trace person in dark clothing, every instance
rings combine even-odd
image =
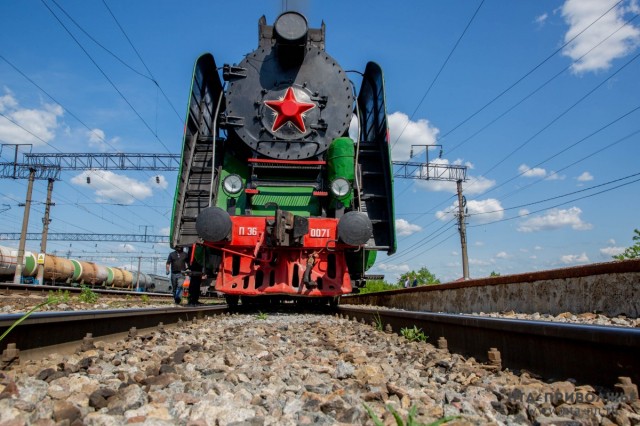
[[[413,280],[412,287],[417,287],[418,285],[418,279],[416,278]]]
[[[182,247],[175,247],[175,250],[169,254],[166,264],[166,274],[170,276],[173,296],[176,304],[181,304],[182,288],[182,284],[184,281],[184,274],[189,268],[188,255],[184,251]]]
[[[211,281],[215,286],[215,279],[217,276],[217,270],[221,261],[220,253],[208,247],[203,247],[197,246],[191,267],[191,278],[189,286],[188,303],[189,306],[195,306],[199,305],[199,298],[201,294],[201,287],[204,282]]]

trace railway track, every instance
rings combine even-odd
[[[579,382],[613,388],[619,377],[629,377],[635,383],[640,383],[640,329],[619,327],[597,326],[482,317],[466,315],[401,311],[340,305],[337,313],[362,321],[381,324],[384,328],[388,324],[395,333],[404,328],[418,327],[428,335],[430,343],[493,365],[497,368],[508,368],[514,370],[525,370],[548,379],[562,380],[572,378]]]
[[[398,334],[403,328],[417,327],[429,336],[429,342],[440,348],[447,348],[450,352],[472,357],[481,362],[487,362],[489,368],[527,371],[547,379],[563,380],[571,377],[580,383],[602,386],[613,389],[619,377],[629,377],[635,383],[640,383],[640,329],[617,327],[594,326],[435,313],[414,312],[340,305],[336,311],[319,309],[319,313],[334,313],[363,322],[377,324]],[[166,308],[34,313],[13,330],[0,344],[4,363],[10,362],[17,348],[26,359],[42,352],[64,347],[71,350],[78,347],[89,334],[95,339],[122,338],[145,329],[199,319],[228,312],[227,305],[205,305],[200,307],[172,307]],[[0,334],[21,318],[21,314],[0,315]],[[263,307],[265,312],[282,310],[282,308]]]
[[[21,358],[37,357],[42,351],[49,352],[75,350],[86,338],[105,339],[120,338],[129,334],[134,334],[146,329],[173,325],[183,321],[191,321],[204,318],[208,315],[213,315],[227,312],[226,305],[205,305],[196,307],[180,307],[137,309],[95,310],[63,312],[36,312],[29,316],[10,332],[0,343],[0,348],[3,352],[2,361],[6,364],[12,362],[19,353]],[[23,314],[0,315],[0,335],[22,318]]]
[[[0,284],[0,293],[7,295],[13,293],[36,294],[47,294],[50,292],[67,291],[70,293],[80,293],[83,291],[83,287],[77,286],[60,286],[24,284],[19,284],[4,282]],[[93,293],[108,295],[127,295],[139,297],[143,295],[151,296],[161,298],[170,298],[172,294],[166,293],[142,292],[137,292],[133,290],[111,288],[113,289],[101,288],[96,287],[96,288],[89,287]]]

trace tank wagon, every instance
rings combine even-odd
[[[44,258],[44,279],[45,283],[54,285],[69,284],[85,285],[95,287],[105,287],[121,289],[135,289],[137,284],[138,288],[144,291],[153,291],[157,287],[163,289],[167,286],[161,284],[159,280],[148,274],[133,272],[118,267],[109,267],[85,261],[65,258],[47,254]],[[17,250],[0,245],[0,280],[3,276],[9,281],[14,274],[16,266]],[[37,274],[37,255],[29,251],[25,251],[24,257],[23,282],[34,282]]]
[[[194,68],[171,226],[171,245],[189,247],[195,263],[214,270],[216,291],[224,293],[230,305],[236,303],[239,296],[282,296],[332,298],[348,293],[365,283],[365,272],[373,265],[378,251],[396,252],[393,187],[383,74],[380,66],[372,62],[366,64],[359,92],[336,60],[325,51],[325,25],[310,29],[304,15],[290,11],[280,15],[273,25],[267,25],[264,15],[258,22],[258,47],[235,65],[226,64],[219,68],[211,54],[204,54],[197,59]],[[348,137],[352,119],[357,128],[357,138]]]

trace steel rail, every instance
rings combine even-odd
[[[482,362],[488,361],[490,348],[496,348],[500,353],[502,368],[525,370],[549,379],[562,380],[572,378],[579,382],[612,388],[620,376],[630,377],[634,383],[640,383],[640,329],[606,326],[573,324],[538,321],[480,317],[478,316],[365,308],[339,305],[338,313],[372,322],[378,319],[384,324],[389,324],[397,334],[402,328],[418,326],[428,337],[433,344],[442,336],[446,339],[449,351],[472,357]]]
[[[206,305],[195,307],[182,307],[176,306],[168,308],[101,310],[57,312],[36,312],[29,316],[9,333],[0,343],[0,350],[5,350],[11,344],[21,351],[71,343],[76,342],[80,343],[89,332],[95,338],[128,332],[133,327],[140,329],[156,327],[161,323],[165,325],[173,324],[182,321],[191,321],[195,318],[202,318],[206,315],[221,314],[227,312],[227,305]],[[0,335],[25,315],[23,314],[0,315]]]
[[[81,293],[84,287],[78,286],[51,285],[17,284],[10,282],[0,282],[0,292],[6,295],[12,292],[37,293],[45,293],[63,291],[67,291],[71,293]],[[148,297],[168,298],[173,296],[169,293],[151,292],[137,292],[134,290],[129,290],[113,288],[104,288],[87,286],[91,291],[98,294],[113,295],[118,295],[122,296],[126,295],[140,297],[144,295]]]

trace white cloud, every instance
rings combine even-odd
[[[170,227],[164,227],[160,229],[160,234],[158,235],[169,236],[170,232]]]
[[[541,26],[545,23],[548,17],[548,15],[547,13],[543,13],[535,18],[534,21],[537,24]]]
[[[502,219],[504,216],[504,211],[499,201],[495,199],[488,199],[484,200],[474,200],[468,201],[466,206],[469,217],[468,218],[468,223],[479,224],[486,223]],[[436,217],[443,221],[447,221],[457,216],[458,205],[457,201],[448,208],[448,209],[436,212]]]
[[[408,115],[401,112],[394,112],[388,116],[390,139],[392,147],[392,160],[397,161],[413,161],[417,163],[426,163],[425,147],[414,147],[411,159],[412,145],[433,145],[437,143],[437,137],[440,131],[426,119],[420,119],[416,121],[410,121]],[[429,167],[417,168],[416,173],[420,172],[422,176],[437,177],[449,177],[448,167],[438,167],[451,165],[458,166],[465,165],[469,171],[475,167],[471,162],[458,158],[452,162],[445,158],[440,158],[440,153],[436,147],[431,147],[428,152]],[[481,176],[476,177],[468,176],[463,189],[466,195],[475,195],[483,193],[495,185],[495,181]],[[457,193],[456,181],[419,180],[415,184],[420,188],[435,192],[442,192]],[[352,138],[356,138],[357,128],[357,120],[352,118],[349,133]]]
[[[400,112],[394,112],[388,116],[388,120],[390,140],[392,147],[392,159],[398,161],[406,161],[410,160],[411,145],[432,145],[436,144],[438,135],[440,130],[434,126],[426,119],[420,119],[417,121],[410,121],[407,114]],[[416,148],[414,151],[414,161],[424,161],[425,157],[423,148]],[[430,153],[430,161],[432,156]],[[437,157],[436,153],[433,157]]]
[[[575,230],[588,230],[592,228],[592,224],[583,221],[580,217],[582,210],[576,206],[569,209],[552,209],[545,215],[533,217],[522,222],[517,230],[521,232],[534,232],[542,230],[555,230],[568,226]]]
[[[396,231],[398,236],[406,236],[411,235],[418,232],[423,228],[418,225],[412,224],[404,219],[396,219],[395,223],[396,227]]]
[[[71,179],[71,183],[94,190],[97,196],[97,201],[101,202],[106,201],[112,201],[127,204],[132,204],[136,199],[141,200],[152,195],[152,190],[149,184],[121,175],[116,174],[110,171],[100,170],[87,170],[76,176]],[[87,183],[87,177],[90,177],[90,183]]]
[[[475,241],[474,244],[476,246],[484,246],[484,242],[480,241]]]
[[[9,90],[8,88],[5,88],[5,95],[1,96],[0,97],[0,112],[3,112],[8,109],[14,109],[16,108],[18,104],[13,95]]]
[[[620,254],[624,252],[625,248],[624,247],[620,247],[610,246],[611,247],[607,247],[600,249],[600,253],[607,256],[615,256]]]
[[[527,209],[521,209],[518,211],[518,215],[521,216],[526,216],[531,212]]]
[[[581,253],[583,254],[577,255],[573,254],[565,255],[561,256],[561,262],[565,263],[566,264],[571,264],[584,263],[589,262],[589,258],[587,256],[585,252]]]
[[[545,180],[551,181],[558,180],[565,180],[566,178],[566,176],[565,175],[561,175],[554,171],[550,171]]]
[[[518,170],[520,174],[524,177],[545,177],[547,174],[546,170],[542,168],[534,167],[536,168],[531,168],[525,164],[523,164],[519,166]]]
[[[612,246],[616,244],[616,243],[615,239],[609,239],[608,241],[609,245],[613,245]]]
[[[416,121],[410,121],[407,114],[400,112],[395,112],[387,116],[389,130],[390,142],[392,146],[392,159],[398,161],[410,161],[411,145],[435,145],[440,130],[434,126],[426,119],[420,119]],[[357,137],[357,117],[353,115],[349,127],[349,136],[356,141]],[[423,148],[416,148],[413,153],[420,156],[414,156],[414,161],[424,161],[425,156]],[[437,158],[437,153],[432,157]],[[430,152],[430,161],[432,156]]]
[[[402,273],[410,271],[411,269],[408,264],[395,265],[393,264],[383,264],[385,263],[376,266],[382,271],[389,272],[393,272]]]
[[[509,256],[505,251],[501,251],[495,255],[496,258],[505,259],[509,257]]]
[[[106,138],[105,132],[99,128],[95,128],[91,130],[86,132],[86,134],[89,139],[89,146],[94,147],[98,149],[102,152],[105,152],[115,145],[120,141],[120,137],[115,137],[108,140]]]
[[[595,178],[588,172],[586,171],[576,178],[578,181],[583,182],[591,181]]]
[[[534,249],[535,250],[539,251],[544,249],[540,246],[535,246]]]
[[[127,243],[123,243],[118,245],[116,251],[121,252],[125,252],[129,253],[131,252],[135,252],[136,250],[135,246],[132,245]]]
[[[470,258],[469,260],[469,264],[475,266],[488,266],[492,264],[493,264],[493,262],[481,260],[479,259]]]
[[[386,281],[391,283],[396,282],[402,274],[411,270],[408,264],[395,265],[393,264],[386,264],[382,263],[374,267],[374,270],[377,269],[381,271],[385,274],[385,279]],[[386,275],[391,275],[387,277]]]
[[[58,118],[63,116],[64,110],[60,105],[54,104],[42,104],[40,109],[35,109],[20,108],[18,102],[9,90],[5,88],[5,94],[0,99],[0,111],[9,118],[0,115],[0,139],[18,144],[23,143],[39,146],[49,142],[56,136],[56,130],[59,127]]]
[[[468,176],[468,180],[463,185],[463,194],[470,196],[482,194],[495,185],[496,181],[480,176],[472,177],[474,176]],[[457,186],[456,182],[451,181],[423,180],[419,180],[415,183],[417,187],[433,192],[446,192],[454,194],[457,194]],[[440,160],[444,162],[448,160]]]
[[[572,66],[572,71],[577,74],[592,71],[606,70],[610,67],[613,60],[627,55],[635,49],[640,42],[640,28],[631,24],[622,27],[625,21],[625,14],[629,12],[636,13],[637,3],[633,0],[629,7],[625,7],[625,2],[618,5],[611,11],[597,21],[574,41],[564,48],[562,53],[573,60],[577,60],[605,38],[612,35],[598,47]],[[562,15],[569,27],[564,39],[566,41],[570,40],[592,23],[615,4],[617,0],[566,0],[562,8]]]

